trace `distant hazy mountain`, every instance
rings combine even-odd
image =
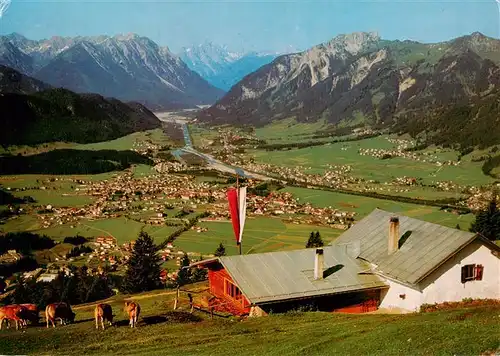
[[[225,46],[216,45],[210,42],[206,42],[197,46],[183,48],[179,56],[192,70],[198,73],[205,79],[213,85],[227,91],[235,84],[246,76],[264,65],[269,63],[276,58],[278,54],[274,53],[263,53],[253,52],[243,53],[231,51]]]
[[[486,102],[481,99],[497,94],[500,84],[500,41],[476,33],[447,42],[435,44],[425,44],[409,41],[384,41],[376,33],[354,33],[335,37],[330,41],[300,53],[281,56],[240,81],[218,102],[198,116],[202,120],[218,123],[264,124],[276,119],[294,117],[301,121],[315,121],[323,118],[333,124],[387,126],[397,123],[400,130],[408,130],[411,123],[413,132],[426,129],[425,125],[419,126],[414,124],[434,115],[445,115],[448,109],[459,106],[481,105]],[[471,129],[465,136],[472,137],[478,133]],[[493,129],[498,131],[497,139],[500,143],[500,124]],[[455,134],[461,129],[452,124],[452,130]],[[485,119],[491,120],[492,115],[478,115]]]
[[[4,60],[5,64],[20,70],[56,87],[63,87],[78,92],[93,92],[123,100],[140,102],[153,109],[180,108],[212,103],[224,93],[220,89],[214,87],[190,69],[176,56],[165,47],[160,47],[150,39],[132,34],[128,35],[66,38],[54,37],[48,40],[35,41],[29,40],[18,34],[3,37],[3,42],[17,49],[16,58],[26,57],[32,60],[31,72],[27,66],[11,65],[14,60]],[[0,53],[0,58],[11,58],[5,56]]]
[[[65,89],[51,89],[39,91],[49,86],[33,78],[29,78],[10,68],[0,66],[0,145],[30,145],[56,141],[77,142],[81,143],[105,141],[117,138],[131,133],[160,127],[161,123],[155,115],[139,103],[124,103],[115,99],[108,99],[96,94],[77,94]]]

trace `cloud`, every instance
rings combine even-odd
[[[3,15],[7,10],[11,2],[11,0],[0,0],[0,17],[1,19]]]

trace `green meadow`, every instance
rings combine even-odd
[[[425,183],[431,183],[439,181],[451,181],[463,185],[481,185],[488,184],[494,181],[491,177],[484,175],[481,170],[482,162],[475,162],[465,159],[457,166],[438,166],[434,163],[418,161],[398,157],[384,160],[366,155],[359,155],[358,149],[391,149],[395,146],[383,136],[373,138],[343,143],[330,143],[325,145],[282,151],[267,151],[259,150],[249,151],[249,154],[254,155],[256,163],[266,163],[279,166],[294,167],[300,165],[311,169],[307,172],[320,174],[328,169],[327,165],[348,165],[352,167],[351,175],[356,177],[383,182],[391,181],[395,178],[404,176],[422,178]],[[456,159],[457,155],[446,150],[435,154],[441,159]]]
[[[65,224],[45,229],[36,230],[37,233],[43,234],[58,239],[79,234],[85,237],[106,236],[112,236],[116,238],[119,244],[122,244],[137,239],[137,238],[142,229],[153,237],[156,243],[162,242],[172,233],[178,229],[178,227],[172,227],[164,225],[159,225],[155,226],[138,222],[124,217],[106,219],[87,221],[89,220],[81,220],[73,225],[69,224]]]
[[[272,123],[255,129],[255,136],[259,139],[265,140],[268,144],[281,143],[296,142],[313,140],[312,137],[315,133],[320,132],[329,126],[323,119],[313,123],[300,123],[292,118],[272,122]]]
[[[161,129],[156,129],[147,131],[138,132],[125,136],[119,138],[114,140],[95,143],[87,144],[80,144],[74,147],[75,149],[90,150],[130,150],[135,148],[135,144],[142,142],[150,141],[155,144],[162,145],[167,145],[171,143],[168,138]]]
[[[420,205],[393,201],[340,193],[309,189],[292,187],[288,187],[283,190],[292,193],[295,197],[299,198],[299,202],[308,202],[317,207],[331,207],[346,211],[351,211],[356,212],[356,221],[367,215],[377,208],[388,211],[405,215],[426,221],[439,224],[450,227],[455,227],[458,223],[462,229],[467,230],[474,218],[473,214],[459,215],[441,210],[437,207]]]
[[[308,225],[304,224],[297,225],[297,224],[284,223],[281,219],[264,217],[247,218],[244,230],[242,247],[243,253],[250,253],[267,252],[281,250],[290,250],[304,248],[311,231],[319,231],[326,245],[339,235],[343,231],[325,227]],[[221,241],[225,246],[227,254],[230,255],[237,254],[238,250],[230,221],[204,222],[200,222],[198,226],[205,227],[209,231],[197,233],[196,230],[191,230],[182,234],[173,244],[180,249],[189,252],[198,252],[208,254],[213,253]]]

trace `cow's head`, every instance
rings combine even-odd
[[[71,311],[69,314],[69,318],[68,318],[71,323],[75,323],[74,322],[76,315],[75,313]]]

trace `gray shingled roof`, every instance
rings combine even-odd
[[[359,244],[359,257],[377,266],[376,270],[384,275],[409,284],[416,284],[463,247],[475,239],[476,235],[472,233],[450,228],[377,209],[355,224],[331,244],[339,247],[344,244]],[[411,234],[398,251],[388,255],[389,218],[398,215],[400,223],[400,236],[411,230]]]
[[[324,271],[331,267],[343,265],[340,269],[321,280],[314,280],[313,276],[315,253],[315,248],[310,249],[221,257],[219,260],[247,298],[252,303],[261,303],[346,292],[356,290],[386,287],[384,283],[377,275],[360,273],[370,268],[365,262],[349,257],[342,248],[327,246],[324,250]]]

